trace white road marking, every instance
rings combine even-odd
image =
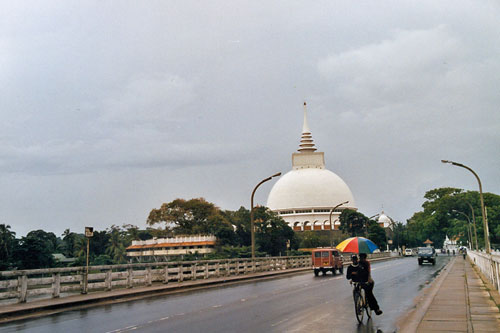
[[[218,308],[223,306],[221,305],[216,305],[212,306],[214,308]]]
[[[289,318],[286,318],[278,322],[271,325],[271,327],[273,327],[282,323],[289,320],[287,319]]]
[[[158,320],[165,320],[169,318],[168,316],[166,317],[164,317]]]
[[[245,299],[241,299],[241,302],[245,302],[247,300]]]

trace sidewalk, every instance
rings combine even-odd
[[[443,274],[443,278],[436,282],[436,289],[428,295],[430,303],[424,305],[420,315],[421,317],[414,331],[419,332],[500,332],[500,312],[498,307],[490,296],[488,289],[470,263],[462,258],[461,256],[457,256],[450,265],[448,271]]]

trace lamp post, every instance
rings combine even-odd
[[[468,236],[470,247],[472,248],[473,241],[472,236],[471,227],[471,223],[470,219],[468,215],[462,212],[456,210],[452,210],[453,212],[458,213],[466,217],[468,222],[468,229],[467,227],[468,232]]]
[[[86,267],[84,276],[84,280],[82,294],[87,294],[88,290],[88,282],[89,262],[89,248],[90,238],[93,237],[93,227],[85,227],[85,236],[87,239]]]
[[[331,209],[329,216],[330,229],[330,233],[333,237],[333,230],[334,228],[332,224],[332,215],[335,209],[341,206],[342,205],[349,203],[349,201],[346,201],[339,204],[338,204]],[[333,243],[333,238],[332,236],[331,243],[332,248],[333,246],[332,241]]]
[[[447,163],[456,166],[464,168],[470,171],[476,178],[478,182],[482,214],[484,226],[485,248],[486,254],[490,254],[491,250],[490,246],[489,237],[488,223],[485,208],[482,189],[482,185],[480,179],[476,173],[471,168],[460,163],[455,162],[447,160],[441,160],[442,163]]]
[[[477,252],[478,248],[477,235],[476,224],[474,210],[472,206],[469,202],[466,202],[470,208],[472,215],[474,231],[475,249]]]
[[[281,176],[281,172],[279,172],[275,174],[265,179],[264,179],[256,185],[251,195],[251,209],[250,213],[251,231],[251,244],[252,260],[256,259],[255,258],[255,238],[254,217],[254,195],[258,187],[265,182],[269,181],[270,180],[275,177]]]

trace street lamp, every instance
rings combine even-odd
[[[255,238],[254,217],[254,195],[258,187],[265,182],[269,181],[270,180],[275,177],[281,176],[281,172],[279,172],[263,180],[256,185],[251,195],[251,209],[250,213],[251,231],[251,244],[252,260],[256,259],[255,258]]]
[[[490,254],[491,251],[489,239],[489,234],[487,218],[484,203],[482,188],[482,185],[480,179],[476,173],[471,168],[460,163],[455,162],[447,160],[441,160],[442,163],[446,163],[461,167],[466,169],[470,171],[476,178],[478,182],[479,186],[479,190],[482,214],[484,226],[485,248],[486,254]]]
[[[473,243],[472,237],[471,228],[471,223],[470,219],[468,215],[462,212],[456,210],[452,210],[452,212],[458,213],[466,217],[468,222],[468,226],[467,231],[468,229],[469,242],[471,248]]]
[[[472,215],[474,231],[475,243],[475,249],[477,252],[478,248],[477,235],[476,224],[474,210],[472,206],[469,202],[466,202],[470,208]]]
[[[349,201],[345,201],[333,207],[330,212],[329,216],[330,230],[330,234],[333,235],[333,228],[334,230],[332,223],[332,215],[335,209],[345,204],[349,203]],[[331,242],[333,241],[331,238]],[[330,245],[333,246],[333,244]]]

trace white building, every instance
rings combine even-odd
[[[142,259],[168,260],[169,257],[176,256],[180,256],[188,254],[195,254],[204,255],[213,252],[216,242],[216,236],[179,236],[181,237],[163,238],[155,238],[143,241],[138,240],[134,240],[130,246],[126,248],[127,257],[137,259],[139,262]]]
[[[394,224],[393,220],[382,211],[377,220],[377,224],[378,223],[380,227],[385,228],[390,228],[392,231],[393,227],[393,223]]]
[[[298,152],[292,154],[292,169],[278,180],[269,193],[267,205],[272,211],[277,212],[295,231],[316,230],[331,230],[329,217],[332,209],[341,203],[348,201],[348,203],[340,206],[332,213],[332,223],[337,230],[340,226],[339,217],[342,210],[347,208],[357,210],[353,196],[348,186],[339,176],[325,168],[324,152],[316,152],[316,148],[308,125],[306,107],[304,102],[304,120],[302,134]]]
[[[450,240],[447,234],[443,245],[443,249],[448,250],[449,250],[451,253],[454,249],[456,253],[457,251],[458,253],[459,247],[457,243],[457,238]]]

